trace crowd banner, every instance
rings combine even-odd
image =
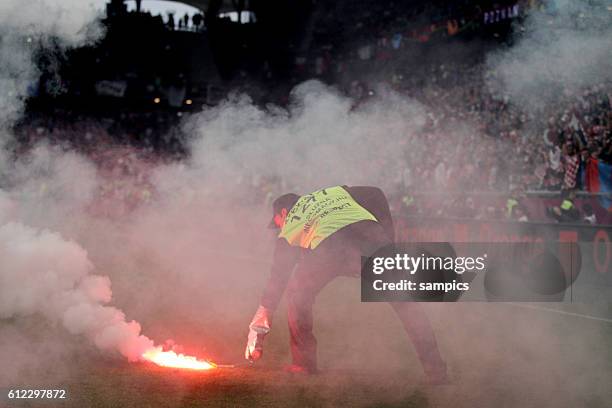
[[[127,87],[127,81],[119,80],[103,80],[97,82],[95,86],[96,91],[98,95],[115,97],[120,98],[124,97]]]
[[[518,17],[520,12],[519,5],[515,4],[516,5],[499,8],[493,10],[485,11],[483,14],[483,24],[490,24],[495,23],[509,19]]]
[[[602,193],[600,197],[600,202],[603,207],[608,210],[612,208],[612,200],[608,194],[612,192],[612,165],[608,164],[596,159],[590,159],[586,165],[585,178],[584,183],[588,191],[594,193]]]

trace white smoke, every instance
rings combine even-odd
[[[61,227],[65,220],[76,214],[84,212],[94,196],[98,183],[95,166],[84,157],[72,152],[67,152],[43,142],[24,155],[17,160],[6,164],[7,178],[11,186],[10,194],[14,202],[19,204],[12,214],[18,219],[33,225],[42,226],[55,230]]]
[[[94,41],[101,35],[101,26],[95,22],[99,12],[90,3],[77,0],[35,0],[27,3],[17,0],[3,0],[0,5],[0,128],[10,124],[12,120],[17,118],[23,107],[23,101],[28,91],[28,87],[34,86],[40,74],[32,60],[37,46],[47,44],[50,40],[54,40],[64,47],[73,47]]]
[[[11,319],[43,315],[51,324],[60,324],[71,333],[85,335],[97,346],[106,350],[117,350],[131,361],[138,360],[144,351],[153,346],[153,341],[140,334],[140,325],[134,321],[128,321],[121,310],[106,305],[112,297],[109,277],[93,274],[94,268],[85,250],[75,242],[66,239],[56,232],[27,225],[46,225],[60,228],[67,219],[83,211],[96,187],[95,171],[92,164],[80,157],[47,145],[41,145],[17,162],[7,159],[6,142],[11,141],[10,126],[20,114],[29,86],[35,86],[39,73],[33,60],[38,47],[43,47],[52,41],[64,48],[82,45],[98,39],[102,30],[96,20],[98,13],[89,3],[78,0],[41,0],[24,3],[16,0],[0,1],[0,143],[3,179],[8,185],[0,189],[0,319]]]
[[[93,267],[86,253],[78,244],[63,239],[59,234],[44,230],[40,231],[21,224],[12,222],[0,226],[0,318],[10,318],[23,317],[37,314],[45,316],[53,323],[60,323],[73,334],[82,334],[92,339],[97,346],[103,349],[118,350],[131,361],[138,360],[144,351],[153,346],[153,342],[140,334],[140,325],[134,321],[126,322],[124,314],[118,309],[103,305],[111,301],[112,294],[109,277],[92,275]]]
[[[524,23],[522,33],[517,28],[516,42],[510,48],[488,55],[488,65],[494,74],[491,84],[494,89],[506,93],[518,102],[534,108],[553,101],[565,92],[574,92],[581,88],[600,84],[612,78],[612,13],[609,9],[610,3],[603,0],[548,0],[541,9],[531,9]]]
[[[383,90],[381,99],[358,110],[352,110],[352,100],[341,95],[334,89],[316,81],[310,81],[300,85],[293,90],[288,111],[264,110],[256,107],[245,97],[230,100],[195,117],[187,126],[189,132],[196,135],[191,150],[191,168],[200,184],[205,180],[210,186],[220,182],[227,188],[227,181],[240,182],[253,175],[264,176],[280,175],[287,182],[286,188],[307,191],[326,185],[343,184],[371,184],[386,187],[396,181],[404,161],[403,151],[397,147],[406,142],[425,122],[425,111],[417,102]]]

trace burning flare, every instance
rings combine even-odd
[[[160,366],[167,367],[171,367],[198,370],[207,370],[217,367],[214,363],[202,360],[198,360],[195,356],[187,356],[181,353],[178,354],[174,351],[163,351],[162,346],[157,346],[146,351],[141,355],[144,359],[152,362]]]

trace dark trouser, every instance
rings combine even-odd
[[[339,276],[359,276],[361,255],[368,256],[378,249],[391,243],[378,223],[365,220],[346,227],[324,240],[315,250],[307,252],[296,268],[287,288],[288,320],[293,363],[313,371],[317,370],[316,339],[313,334],[313,316],[312,309],[316,296],[330,281]],[[395,302],[390,304],[400,319],[415,348],[425,372],[428,375],[434,375],[447,369],[439,353],[434,333],[428,319],[419,303],[409,302]]]

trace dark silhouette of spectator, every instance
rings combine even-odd
[[[167,26],[170,30],[174,30],[176,26],[175,24],[174,13],[168,13]]]
[[[204,19],[203,15],[201,13],[197,13],[192,17],[192,21],[194,28],[195,31],[197,31],[201,29],[201,27],[200,27]]]

